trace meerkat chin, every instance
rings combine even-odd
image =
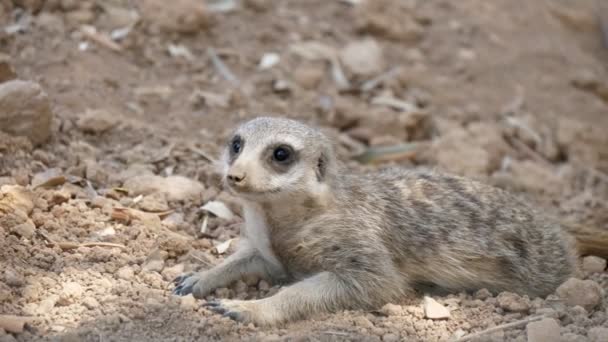
[[[202,298],[218,287],[226,286],[246,275],[254,275],[270,281],[291,283],[274,295],[260,300],[221,300],[205,304],[213,310],[239,321],[265,325],[273,325],[309,317],[317,313],[351,309],[375,309],[389,302],[398,302],[408,292],[422,284],[430,284],[446,291],[469,291],[485,288],[493,292],[510,291],[531,296],[547,296],[574,272],[576,258],[571,238],[556,224],[546,219],[518,198],[502,190],[474,181],[451,175],[394,168],[369,174],[348,173],[338,162],[330,140],[318,130],[294,120],[262,117],[250,121],[237,128],[228,143],[223,156],[224,182],[231,192],[242,199],[245,221],[237,251],[212,269],[177,277],[174,293],[180,295],[192,294],[197,298]]]

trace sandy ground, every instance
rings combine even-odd
[[[0,341],[176,341],[209,340],[313,341],[443,341],[462,338],[496,326],[524,320],[473,339],[479,341],[553,341],[560,334],[563,341],[608,341],[608,276],[605,259],[587,257],[580,277],[549,298],[528,298],[506,293],[494,297],[483,291],[473,294],[456,294],[434,298],[452,312],[448,320],[426,320],[421,297],[406,298],[372,312],[341,312],[270,329],[239,324],[202,309],[200,300],[170,296],[171,280],[184,271],[210,267],[232,251],[242,221],[236,200],[223,190],[213,164],[228,132],[240,121],[262,114],[288,116],[319,125],[340,142],[340,156],[345,160],[368,148],[406,144],[409,152],[391,156],[379,165],[395,163],[408,167],[431,167],[475,178],[511,190],[562,220],[608,229],[608,54],[597,19],[599,1],[413,1],[296,1],[242,0],[229,10],[192,0],[104,1],[0,1],[0,82],[16,78],[34,83],[0,83],[0,131],[0,137],[0,314],[33,317],[21,333],[0,329]],[[259,298],[276,292],[278,288],[258,279],[245,279],[210,296],[226,298]],[[210,201],[224,203],[236,216],[219,218],[198,209]],[[17,117],[10,117],[10,106],[24,108]],[[364,165],[351,161],[351,167],[374,168],[380,164]]]

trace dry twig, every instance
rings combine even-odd
[[[535,316],[516,321],[504,324],[489,328],[485,330],[467,335],[460,338],[453,342],[460,342],[469,341],[484,335],[490,334],[498,331],[505,330],[511,328],[518,327],[526,325],[531,322],[537,321],[546,317],[543,315],[539,316]]]

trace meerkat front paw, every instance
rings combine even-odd
[[[245,323],[253,323],[258,326],[270,326],[279,322],[275,319],[271,318],[272,316],[262,310],[259,304],[255,301],[231,300],[217,300],[205,303],[203,306],[214,312],[230,318],[235,321]]]
[[[185,296],[192,293],[194,297],[200,299],[209,294],[214,289],[208,285],[203,275],[199,273],[186,273],[188,274],[181,275],[174,279],[173,283],[177,286],[173,290],[173,294],[181,296]]]

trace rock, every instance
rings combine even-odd
[[[68,282],[63,285],[63,287],[59,297],[58,304],[64,306],[69,305],[74,303],[81,298],[84,292],[83,288],[79,283],[75,282]]]
[[[28,219],[27,221],[21,224],[15,226],[10,229],[11,232],[21,237],[29,239],[35,234],[36,228],[36,227],[32,220]]]
[[[171,6],[166,6],[165,0],[148,0],[138,2],[143,21],[149,26],[159,29],[166,32],[173,32],[189,34],[196,33],[209,27],[212,22],[210,14],[207,12],[202,2],[195,0],[176,0],[172,1]]]
[[[590,311],[600,303],[602,299],[602,289],[597,283],[591,280],[582,280],[574,278],[570,278],[557,288],[556,293],[560,298],[564,300],[567,305],[572,306],[578,305],[584,308],[588,311]]]
[[[19,211],[25,214],[26,216],[31,213],[34,207],[33,198],[33,193],[29,190],[19,185],[3,185],[0,189],[0,214],[7,214],[15,211]]]
[[[132,194],[137,195],[141,194],[146,195],[156,192],[161,192],[166,194],[169,201],[182,201],[201,198],[205,189],[202,183],[182,176],[172,176],[165,178],[154,175],[143,175],[130,178],[124,182],[123,187],[127,188]]]
[[[387,333],[382,336],[382,341],[389,342],[397,342],[400,340],[398,335],[397,335],[393,333]]]
[[[503,292],[498,295],[497,299],[499,306],[503,309],[507,311],[514,312],[527,312],[530,308],[530,300],[526,297],[522,297],[517,294],[509,292]]]
[[[432,297],[425,296],[423,306],[425,317],[431,319],[445,319],[450,318],[450,310],[445,307],[436,301]]]
[[[385,66],[383,55],[380,45],[374,40],[370,38],[352,42],[347,45],[341,50],[339,55],[342,62],[347,70],[357,76],[371,76],[379,74]]]
[[[261,291],[268,291],[270,289],[270,285],[263,279],[259,281],[258,285],[258,289]]]
[[[117,278],[125,280],[129,280],[133,279],[134,275],[134,271],[132,267],[128,266],[124,266],[120,268],[116,273]]]
[[[143,211],[152,212],[161,212],[169,210],[169,206],[167,202],[166,194],[159,192],[144,196],[141,201],[137,203],[137,207]]]
[[[528,323],[526,328],[527,334],[528,342],[551,342],[560,340],[560,327],[558,323],[555,319],[551,318],[544,318],[543,320]]]
[[[48,140],[51,135],[51,126],[53,115],[47,94],[43,91],[39,84],[32,82],[20,80],[12,80],[0,84],[0,113],[0,126],[3,131],[13,135],[24,136],[28,138],[33,144],[38,145]]]
[[[421,39],[424,33],[424,29],[414,16],[412,8],[409,8],[408,1],[396,0],[376,0],[372,1],[365,1],[356,7],[356,20],[355,24],[359,31],[401,42],[415,42]]]
[[[20,287],[24,285],[25,284],[25,280],[23,276],[14,270],[10,268],[7,268],[4,273],[4,282],[8,285],[12,287]]]
[[[156,272],[160,273],[163,270],[165,262],[168,256],[168,252],[161,250],[156,250],[150,254],[145,262],[142,267],[142,271],[152,272]]]
[[[358,316],[353,319],[355,325],[363,328],[370,329],[374,327],[374,325],[370,320],[363,316]]]
[[[85,297],[82,302],[82,303],[87,309],[92,310],[93,310],[99,307],[100,305],[98,301],[93,297]]]
[[[10,63],[10,56],[0,53],[0,83],[15,79],[17,76],[15,72]]]
[[[402,315],[403,311],[403,307],[399,305],[388,303],[383,306],[380,310],[381,313],[387,316],[395,316]]]
[[[476,299],[482,300],[486,300],[488,298],[493,297],[491,292],[488,290],[484,288],[481,289],[475,292],[474,297]]]
[[[188,295],[180,297],[180,307],[184,309],[187,309],[194,310],[198,308],[197,300],[194,298],[192,294],[188,294]]]
[[[587,335],[590,341],[591,342],[603,342],[608,341],[608,327],[593,327],[588,331]]]
[[[606,269],[607,263],[606,259],[601,258],[596,256],[588,256],[583,258],[582,266],[583,272],[584,270],[587,274],[598,273],[602,272]]]
[[[325,75],[325,69],[323,65],[319,64],[310,64],[306,63],[297,67],[296,67],[293,73],[293,78],[296,83],[302,87],[306,89],[316,89],[319,85],[323,79]]]
[[[184,264],[180,263],[173,266],[164,268],[161,273],[161,274],[165,280],[170,281],[171,281],[181,274],[183,274],[185,268]]]
[[[42,300],[36,307],[34,312],[39,315],[43,315],[51,311],[55,306],[59,298],[55,295],[52,295],[47,298]]]
[[[95,110],[87,109],[85,113],[80,116],[76,122],[76,126],[81,130],[87,133],[99,134],[105,132],[109,130],[118,124],[118,119],[114,114],[107,111],[103,109],[99,109]]]

